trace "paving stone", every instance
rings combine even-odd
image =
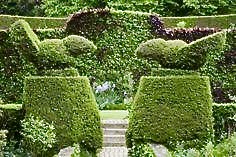
[[[159,157],[171,157],[171,155],[170,155],[168,150],[165,146],[157,144],[150,144],[150,146],[153,150],[155,155]]]

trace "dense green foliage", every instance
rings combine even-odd
[[[109,8],[113,8],[117,10],[127,10],[147,12],[154,12],[159,14],[163,16],[178,16],[201,15],[217,15],[234,13],[236,12],[235,7],[236,3],[232,0],[220,0],[222,1],[209,0],[205,1],[201,0],[186,0],[182,1],[176,0],[157,0],[159,1],[153,0],[137,0],[133,1],[133,0],[129,1],[125,0],[74,0],[67,2],[60,0],[43,0],[41,8],[47,16],[54,16],[56,17],[67,16],[72,13],[74,13],[82,9],[89,8],[104,8],[105,6]]]
[[[65,30],[66,29],[60,28],[50,28],[48,29],[35,29],[34,31],[36,35],[37,35],[41,42],[42,41],[46,39],[61,39],[67,36],[67,34]]]
[[[0,105],[0,130],[8,130],[7,137],[8,140],[19,140],[21,139],[20,132],[21,128],[20,121],[21,120],[24,118],[24,112],[21,110],[21,106],[23,105],[13,104],[7,104],[3,105]]]
[[[2,43],[0,47],[0,64],[1,70],[0,79],[1,87],[0,94],[2,98],[5,103],[17,102],[21,102],[22,98],[23,85],[23,81],[26,76],[35,75],[43,75],[47,73],[48,76],[50,72],[45,72],[47,70],[51,70],[52,75],[56,73],[63,73],[66,75],[78,75],[77,72],[62,72],[56,71],[52,72],[54,70],[62,70],[66,68],[76,67],[77,63],[77,59],[74,57],[77,50],[80,54],[82,51],[89,51],[86,53],[90,53],[94,51],[96,47],[93,43],[86,39],[82,37],[76,36],[72,36],[73,38],[78,39],[82,39],[82,42],[78,41],[72,43],[76,45],[80,44],[82,45],[80,50],[75,46],[72,48],[70,44],[65,41],[70,40],[71,36],[63,39],[46,39],[42,41],[39,40],[38,37],[32,30],[27,22],[23,20],[19,20],[10,27],[9,31],[1,31],[1,37],[0,39]],[[60,31],[50,30],[43,31],[38,29],[37,33],[41,33],[41,37],[60,37],[66,35],[61,29],[57,29]],[[73,49],[73,55],[72,54],[71,49]]]
[[[39,7],[40,3],[39,2],[41,1],[27,0],[2,0],[1,3],[0,10],[0,14],[17,15],[35,16],[42,15],[42,13],[43,13]]]
[[[6,135],[7,131],[5,130],[0,130],[0,156],[3,156],[3,152],[4,148],[6,145],[6,138],[7,136]]]
[[[57,149],[64,148],[64,147],[73,145],[73,143],[78,143],[81,148],[94,152],[98,149],[102,147],[102,133],[100,121],[100,117],[96,106],[96,102],[90,86],[89,81],[86,77],[28,77],[25,81],[24,93],[23,102],[24,109],[26,110],[26,116],[33,115],[45,120],[45,121],[49,123],[53,122],[55,129],[57,145]]]
[[[135,143],[135,142],[131,145],[133,145],[131,149],[130,149],[128,153],[129,153],[129,157],[156,157],[153,151],[150,147],[148,143]]]
[[[183,0],[185,1],[173,0],[142,0],[131,1],[121,0],[112,0],[108,2],[108,6],[119,10],[130,10],[146,12],[155,12],[163,16],[179,16],[200,15],[207,15],[226,14],[235,13],[236,11],[236,3],[232,0],[224,0],[220,1],[210,0],[205,1],[201,0]]]
[[[56,139],[55,141],[56,136],[54,132],[55,129],[53,125],[46,122],[37,117],[31,116],[28,117],[22,121],[22,129],[21,133],[23,137],[23,147],[29,152],[32,157],[42,157],[49,156],[50,152],[50,150],[53,146],[56,141]],[[53,151],[51,151],[52,153],[50,156],[54,155]]]
[[[218,61],[222,60],[223,54],[222,56],[224,46],[226,39],[226,32],[220,32],[197,40],[187,45],[184,41],[178,40],[172,40],[166,41],[162,39],[152,39],[140,44],[136,51],[137,55],[144,58],[150,58],[157,61],[162,67],[167,68],[185,69],[190,70],[196,70],[200,68],[205,69],[210,69],[210,67],[215,67]],[[204,74],[209,75],[209,71],[205,70],[208,72]]]
[[[236,155],[236,151],[235,153],[236,147],[236,134],[235,134],[230,137],[226,139],[220,143],[215,146],[214,146],[212,142],[209,142],[203,149],[199,150],[195,148],[186,149],[181,145],[179,145],[177,149],[171,153],[171,157],[209,157],[231,157]]]
[[[225,137],[229,137],[231,135],[235,132],[236,132],[236,125],[235,127],[236,121],[236,104],[232,104],[234,103],[230,104],[217,104],[213,105],[213,109],[214,125],[214,130],[215,138],[216,142],[218,142],[225,138]]]
[[[75,59],[72,57],[70,57],[65,45],[64,44],[62,40],[58,39],[47,39],[39,43],[39,51],[37,55],[37,61],[39,70],[40,69],[62,69],[74,66],[77,64]]]
[[[2,75],[1,78],[2,87],[1,94],[3,101],[8,102],[16,102],[21,99],[23,84],[24,77],[36,73],[36,69],[34,65],[31,61],[33,61],[38,50],[38,45],[39,41],[37,37],[30,28],[29,24],[22,20],[19,20],[10,27],[8,35],[3,40],[1,47],[0,60],[3,68],[1,70]]]
[[[134,108],[129,122],[129,126],[127,134],[127,143],[130,148],[131,140],[142,141],[149,141],[159,143],[171,148],[175,147],[177,142],[185,142],[186,147],[196,147],[200,148],[210,140],[213,138],[212,107],[212,103],[210,91],[209,79],[206,77],[201,77],[196,75],[188,76],[153,77],[142,77],[140,83],[138,91],[134,99]]]

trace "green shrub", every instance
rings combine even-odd
[[[177,149],[171,153],[171,156],[174,157],[232,157],[236,155],[236,134],[235,134],[230,137],[226,139],[220,143],[215,146],[214,146],[212,142],[209,142],[204,148],[200,150],[195,148],[186,149],[181,145],[179,145]]]
[[[7,130],[0,130],[0,156],[3,156],[3,150],[6,145],[6,139],[7,135],[6,137]]]
[[[146,42],[140,44],[136,51],[138,57],[147,58],[154,59],[152,60],[157,60],[159,64],[160,64],[164,67],[169,68],[175,68],[176,64],[176,62],[175,58],[178,58],[179,55],[182,55],[177,53],[179,49],[187,45],[188,44],[181,40],[170,40],[166,41],[163,39],[158,38],[160,39],[155,39],[149,40]]]
[[[7,137],[8,140],[18,140],[18,142],[21,138],[20,134],[21,128],[20,119],[21,121],[24,117],[24,111],[20,108],[22,108],[22,105],[18,104],[6,104],[4,105],[0,105],[0,130],[8,130]]]
[[[92,92],[91,88],[89,84],[89,80],[85,77],[28,77],[25,81],[24,94],[23,101],[27,116],[31,114],[40,118],[44,118],[46,122],[50,123],[52,122],[55,128],[57,147],[58,149],[73,145],[73,143],[78,143],[82,149],[85,149],[94,152],[98,149],[102,147],[102,133],[99,114],[96,104],[95,98]]]
[[[236,156],[236,133],[234,133],[234,134],[227,139],[226,139],[220,143],[216,146],[213,153],[214,157],[229,157]]]
[[[62,69],[73,66],[72,67],[76,65],[76,62],[74,58],[69,56],[65,46],[63,45],[63,41],[59,39],[47,39],[39,43],[39,53],[37,54],[38,66],[39,69]]]
[[[31,157],[40,157],[51,156],[55,153],[51,150],[50,150],[54,145],[56,142],[56,136],[54,132],[55,129],[53,125],[46,122],[44,120],[37,117],[31,116],[27,116],[22,122],[22,131],[21,133],[23,137],[23,145],[26,150],[33,156]]]
[[[72,68],[64,68],[66,69],[56,70],[49,70],[43,71],[42,76],[60,76],[62,77],[71,76],[75,77],[80,75],[79,74],[77,70],[78,69]]]
[[[150,141],[162,144],[169,148],[175,147],[177,142],[185,141],[187,147],[196,147],[200,148],[210,140],[213,138],[212,113],[212,103],[210,91],[209,79],[206,77],[202,77],[195,75],[189,76],[180,76],[158,77],[142,77],[140,83],[138,91],[134,99],[134,108],[132,112],[132,116],[129,122],[129,126],[127,134],[127,144],[130,148],[132,140],[145,141]]]
[[[133,145],[131,149],[129,151],[129,153],[128,151],[130,157],[156,157],[153,151],[150,147],[149,144],[145,143],[141,143],[135,142],[131,145]]]
[[[85,38],[81,36],[73,35],[71,35],[63,39],[63,44],[65,45],[66,49],[72,56],[76,57],[80,55],[80,54],[87,53],[92,53],[98,48],[93,44],[94,43]]]
[[[218,142],[233,134],[235,131],[236,133],[236,118],[235,120],[236,112],[236,104],[230,103],[232,104],[214,104],[213,107],[214,126],[214,129],[215,141]]]

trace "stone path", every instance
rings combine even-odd
[[[103,120],[102,123],[104,140],[103,138],[103,148],[99,155],[99,157],[128,157],[128,151],[126,147],[125,140],[125,133],[127,129],[128,125],[128,120]]]

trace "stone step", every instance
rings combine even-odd
[[[104,147],[102,151],[99,153],[99,157],[128,157],[128,151],[126,147]]]
[[[103,142],[106,143],[123,143],[121,142],[125,143],[125,135],[104,135],[103,138]]]
[[[117,129],[115,128],[120,129],[127,129],[128,127],[128,120],[102,120],[102,127],[104,128],[108,128]]]
[[[103,148],[110,147],[126,147],[126,143],[122,142],[110,142],[112,143],[107,142],[105,143],[103,143]]]
[[[106,135],[125,135],[125,133],[127,129],[121,129],[115,128],[117,129],[108,128],[104,128],[103,130],[103,134]]]

